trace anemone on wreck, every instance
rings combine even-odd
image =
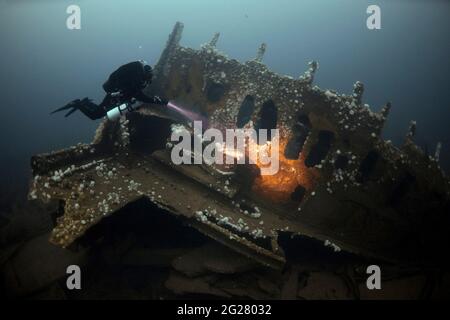
[[[276,74],[268,69],[262,62],[266,46],[261,47],[255,60],[242,63],[229,58],[216,49],[217,37],[197,50],[180,46],[183,24],[177,23],[155,68],[154,81],[146,91],[164,96],[194,112],[207,117],[207,126],[221,130],[262,126],[274,126],[280,131],[280,171],[274,175],[261,176],[258,165],[174,165],[170,159],[170,133],[180,126],[189,127],[189,123],[170,110],[156,110],[146,106],[116,122],[102,121],[91,144],[80,144],[69,149],[33,156],[32,161],[33,176],[29,197],[42,200],[58,199],[63,204],[64,212],[58,219],[50,241],[67,248],[91,227],[129,203],[145,197],[194,228],[241,253],[273,268],[281,268],[286,260],[283,248],[278,242],[280,232],[319,240],[332,248],[389,261],[432,263],[441,259],[443,250],[449,244],[448,221],[450,185],[437,160],[426,156],[413,142],[413,129],[408,133],[404,145],[398,148],[379,137],[391,105],[387,105],[377,114],[362,104],[363,85],[357,81],[352,94],[346,95],[330,90],[323,90],[312,84],[318,65],[312,61],[306,73],[297,79]]]

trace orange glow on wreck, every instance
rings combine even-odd
[[[287,139],[280,137],[279,148],[279,172],[273,175],[262,175],[256,178],[253,187],[253,192],[260,194],[264,197],[276,202],[288,202],[292,193],[299,184],[309,191],[314,187],[314,183],[318,178],[319,172],[313,168],[307,168],[304,163],[304,153],[301,153],[299,159],[295,160],[288,159],[283,155],[287,144]],[[250,142],[250,148],[262,148],[255,142]],[[263,166],[258,159],[256,165],[261,168]]]

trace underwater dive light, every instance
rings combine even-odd
[[[113,121],[130,112],[136,111],[141,105],[142,107],[142,102],[136,101],[132,103],[124,103],[112,109],[107,112],[107,116],[108,120]],[[206,118],[203,116],[186,109],[174,104],[173,102],[168,102],[167,107],[180,114],[186,118],[192,121],[206,121]]]
[[[206,118],[203,116],[199,114],[193,112],[174,104],[173,102],[169,102],[167,106],[168,107],[182,115],[186,118],[192,121],[206,121]]]

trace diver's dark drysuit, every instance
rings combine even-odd
[[[126,103],[131,103],[135,100],[140,102],[161,105],[167,105],[168,101],[157,96],[149,97],[145,95],[142,91],[152,80],[152,68],[140,61],[136,61],[124,65],[120,67],[110,75],[108,79],[103,86],[104,91],[107,93],[100,105],[95,104],[91,99],[85,98],[81,100],[77,99],[69,103],[65,106],[54,111],[52,113],[70,109],[70,111],[64,116],[67,117],[77,110],[79,110],[88,117],[93,120],[104,117],[108,111],[119,105]]]

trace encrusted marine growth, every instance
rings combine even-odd
[[[189,129],[190,123],[170,110],[159,111],[146,107],[118,122],[102,122],[92,144],[32,157],[33,177],[30,196],[41,200],[58,199],[64,202],[64,215],[60,217],[50,240],[66,248],[87,231],[90,227],[136,199],[145,197],[214,239],[264,264],[279,268],[285,263],[285,255],[277,240],[281,232],[312,238],[321,241],[335,251],[342,250],[392,261],[419,262],[436,261],[449,243],[447,231],[450,185],[438,163],[440,145],[434,158],[429,157],[413,143],[415,125],[411,127],[401,149],[379,137],[391,107],[390,102],[378,113],[372,111],[363,101],[364,86],[356,81],[352,94],[346,95],[313,86],[314,75],[319,65],[311,61],[308,70],[297,79],[273,73],[262,62],[266,46],[262,45],[253,61],[242,63],[228,57],[216,49],[219,33],[199,50],[179,46],[183,25],[177,22],[155,69],[154,81],[147,94],[157,93],[207,118],[207,126],[219,129],[248,128],[280,129],[280,171],[272,176],[259,175],[259,164],[218,166],[198,165],[173,165],[170,159],[171,143],[167,143],[172,131],[183,126]]]

